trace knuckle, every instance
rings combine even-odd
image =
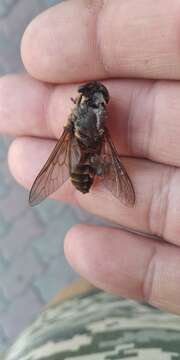
[[[145,301],[152,305],[164,310],[180,314],[180,306],[179,301],[180,291],[178,286],[180,277],[180,271],[179,262],[180,256],[179,252],[177,248],[171,245],[163,244],[158,244],[156,243],[151,254],[150,260],[147,265],[142,288],[142,294]]]
[[[159,169],[160,175],[158,183],[152,184],[151,193],[152,193],[151,198],[149,203],[148,216],[147,214],[148,220],[148,225],[150,233],[154,234],[160,237],[166,238],[167,236],[166,231],[169,220],[171,213],[170,211],[171,207],[171,192],[173,187],[174,179],[177,170],[173,167],[165,166]]]
[[[155,281],[156,271],[157,250],[157,249],[158,248],[154,247],[151,254],[149,261],[147,264],[147,265],[144,278],[142,287],[142,291],[143,299],[149,303],[151,302],[152,298],[153,290]]]

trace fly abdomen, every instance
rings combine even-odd
[[[89,165],[85,164],[79,164],[81,165],[77,165],[73,172],[71,174],[71,181],[73,185],[74,185],[76,189],[83,193],[88,193],[92,185],[94,177],[94,172],[93,168]]]

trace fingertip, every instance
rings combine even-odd
[[[17,141],[18,143],[18,139],[15,139],[11,144],[9,147],[8,154],[8,165],[11,173],[16,179],[17,181],[16,170],[15,172],[16,167],[14,166],[16,163],[17,162],[18,164],[17,158],[18,160],[19,155],[19,151],[16,150],[19,150],[17,146],[16,145]]]
[[[116,232],[115,228],[109,233],[108,229],[104,227],[100,227],[93,225],[88,225],[80,224],[82,225],[77,225],[70,229],[66,236],[64,245],[64,249],[67,259],[72,267],[80,274],[89,281],[100,287],[102,286],[102,276],[103,278],[107,276],[107,282],[108,280],[109,265],[111,261],[111,252],[110,247],[111,239]]]
[[[1,78],[0,79],[0,133],[3,133],[22,136],[30,134],[38,136],[47,136],[51,135],[51,126],[47,127],[46,114],[48,110],[49,100],[54,88],[48,84],[42,83],[33,79],[28,74],[22,73],[24,74],[11,75],[7,75]]]
[[[65,254],[71,266],[83,277],[96,286],[106,291],[109,291],[122,296],[139,299],[143,299],[144,295],[143,290],[143,282],[149,260],[152,256],[154,245],[152,241],[147,244],[145,243],[145,239],[118,229],[88,225],[79,225],[74,227],[69,231],[65,240]]]
[[[16,138],[11,144],[9,148],[8,155],[8,163],[10,171],[13,176],[16,180],[17,182],[26,187],[30,187],[30,181],[29,172],[27,168],[25,170],[23,158],[24,158],[24,151],[26,143],[25,139],[21,138]]]
[[[76,255],[74,251],[75,249],[76,251],[76,245],[79,247],[83,241],[84,238],[85,240],[85,235],[86,233],[86,238],[87,240],[88,232],[88,225],[80,224],[76,224],[68,231],[65,238],[64,247],[65,254],[70,262],[71,262],[71,257],[73,260],[73,256]]]
[[[91,234],[92,226],[81,224],[77,224],[70,229],[66,235],[64,243],[64,250],[65,256],[71,267],[79,274],[84,278],[89,281],[91,278],[91,253],[87,258],[87,246],[89,242]],[[95,284],[95,283],[92,279],[92,284],[96,285]],[[89,263],[90,260],[90,265]]]
[[[21,56],[22,61],[27,72],[34,78],[41,80],[41,78],[39,74],[39,60],[41,56],[41,43],[42,41],[40,37],[41,36],[41,32],[39,31],[41,24],[39,21],[40,20],[42,15],[40,14],[31,21],[25,30],[21,40],[21,44],[20,48]],[[39,46],[37,46],[37,43],[39,43]],[[37,27],[38,23],[40,25]]]
[[[37,79],[55,83],[62,83],[77,82],[91,79],[93,77],[103,77],[104,72],[98,58],[96,42],[94,37],[96,22],[97,10],[100,2],[79,0],[75,2],[71,0],[68,1],[64,1],[57,5],[52,7],[41,14],[32,21],[27,28],[24,33],[21,44],[21,52],[22,60],[26,69],[31,75]]]
[[[31,187],[35,179],[50,155],[56,143],[55,141],[47,139],[28,137],[20,137],[15,139],[10,146],[8,154],[8,162],[10,170],[15,179],[22,185],[27,188]],[[69,187],[69,183],[70,182],[66,181],[62,188],[61,188],[55,193],[50,194],[52,198],[76,204],[76,199],[74,195],[74,191],[73,186]]]
[[[11,144],[9,148],[8,155],[8,162],[11,173],[20,184],[28,188],[31,186],[33,181],[37,175],[40,170],[42,166],[45,162],[55,143],[53,140],[44,140],[39,138],[17,137]]]

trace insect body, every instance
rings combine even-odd
[[[68,119],[68,123],[64,128],[63,134],[57,143],[49,158],[35,180],[30,192],[29,201],[32,206],[39,203],[56,190],[70,177],[71,181],[75,188],[83,193],[89,192],[96,176],[101,177],[104,184],[113,194],[116,197],[121,199],[123,203],[133,206],[135,202],[135,195],[131,181],[121,161],[107,129],[105,123],[107,116],[106,106],[109,101],[109,94],[105,86],[101,83],[97,81],[93,81],[79,87],[79,96],[73,101],[75,106]]]

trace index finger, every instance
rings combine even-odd
[[[88,80],[94,78],[131,77],[165,79],[180,79],[180,64],[179,60],[180,50],[179,42],[180,26],[180,2],[176,0],[130,0],[126,1],[112,0],[69,0],[51,8],[33,21],[25,32],[22,43],[22,57],[26,68],[31,75],[41,80],[52,82],[74,82]]]

